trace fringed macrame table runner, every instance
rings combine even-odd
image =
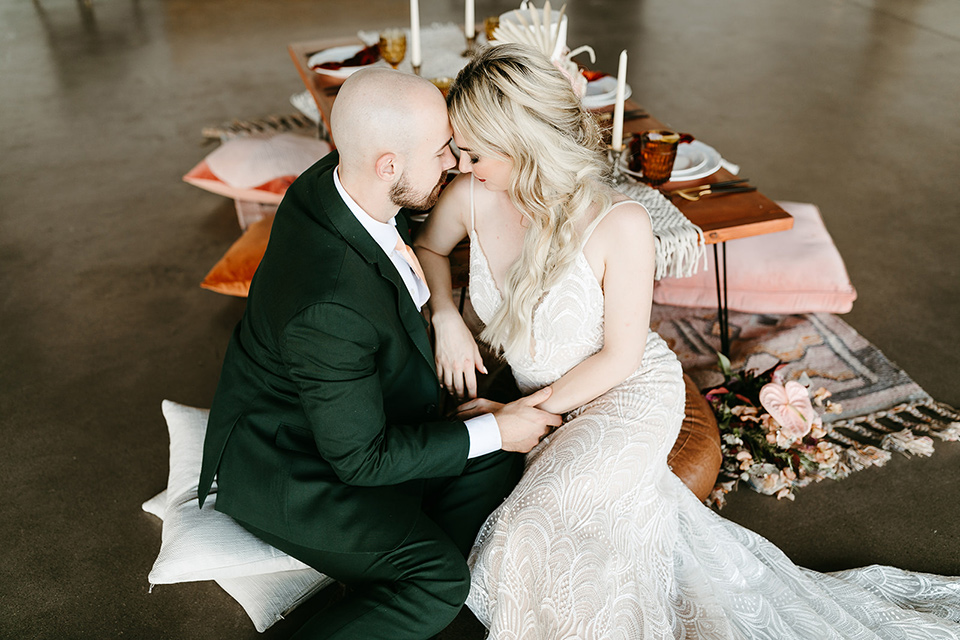
[[[839,413],[821,415],[830,439],[839,448],[844,470],[840,477],[873,466],[884,466],[894,451],[909,456],[931,456],[936,441],[960,441],[960,411],[935,400],[877,348],[837,316],[825,313],[781,316],[730,312],[732,342],[730,358],[733,370],[764,371],[780,361],[785,365],[781,371],[785,380],[798,380],[806,373],[812,390],[823,387],[832,393],[830,400],[843,408]],[[715,331],[716,311],[711,309],[694,309],[654,305],[650,326],[668,342],[699,389],[713,387],[724,382],[717,364],[719,341]],[[814,476],[800,486],[824,479]],[[720,481],[737,482],[733,477]]]
[[[701,265],[706,266],[706,246],[702,230],[687,219],[678,208],[656,189],[644,184],[629,179],[616,188],[624,194],[643,205],[649,213],[655,238],[656,254],[655,280],[665,277],[688,277],[696,273]]]

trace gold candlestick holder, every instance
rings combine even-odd
[[[619,150],[613,148],[612,145],[608,145],[608,158],[611,165],[611,176],[614,183],[618,185],[625,183],[628,178],[627,174],[622,171],[621,164],[623,157],[627,150],[627,145],[623,144]]]
[[[472,36],[466,36],[466,49],[462,52],[461,57],[474,57],[476,53],[476,33]]]

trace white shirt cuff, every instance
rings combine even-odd
[[[484,414],[465,421],[470,441],[468,459],[478,457],[499,450],[502,445],[498,424],[493,414]]]

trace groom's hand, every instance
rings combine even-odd
[[[552,429],[562,424],[561,416],[538,409],[537,406],[549,398],[552,392],[552,387],[546,387],[532,394],[503,406],[494,413],[501,436],[501,450],[526,453],[535,447]]]

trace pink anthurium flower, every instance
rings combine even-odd
[[[789,381],[782,385],[774,382],[764,385],[759,392],[760,403],[779,424],[781,434],[790,441],[798,441],[807,435],[815,424],[819,423],[820,419],[811,404],[807,390],[804,386],[795,381]]]

